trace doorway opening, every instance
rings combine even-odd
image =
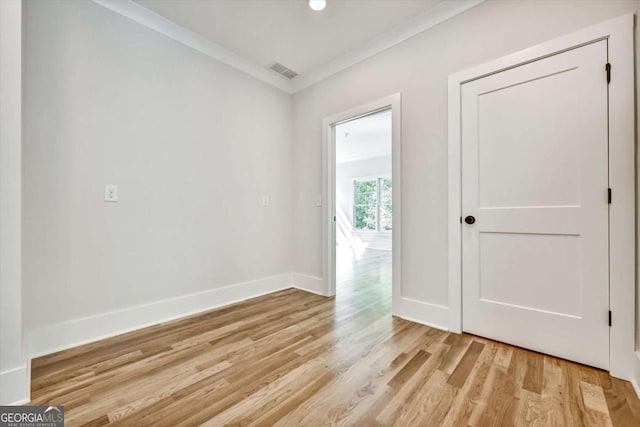
[[[392,110],[388,108],[349,120],[335,125],[335,189],[336,237],[335,242],[336,264],[336,294],[342,297],[342,293],[354,296],[366,295],[369,300],[384,301],[384,306],[390,309],[392,274],[393,196],[392,161]]]
[[[398,309],[398,303],[401,299],[401,142],[400,94],[395,94],[323,119],[323,189],[322,200],[326,201],[323,211],[323,263],[325,296],[337,296],[348,304],[354,297],[365,302],[379,303],[391,309],[392,314],[402,316]]]

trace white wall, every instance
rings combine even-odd
[[[321,191],[322,161],[321,124],[323,118],[393,93],[402,92],[402,139],[403,211],[402,261],[403,297],[447,308],[448,302],[447,273],[447,76],[452,73],[624,14],[638,11],[638,1],[559,1],[488,1],[320,83],[294,95],[294,171],[295,271],[313,276],[322,276],[321,211],[313,206],[313,195]]]
[[[35,344],[38,352],[111,333],[159,320],[157,316],[177,316],[197,307],[191,303],[213,305],[290,285],[292,227],[292,149],[290,96],[92,2],[68,1],[35,1],[26,3],[24,179],[24,266],[25,324],[36,340],[53,338],[51,342]],[[103,202],[104,184],[119,185],[120,203]],[[242,290],[225,287],[258,278],[258,283],[242,284]],[[262,194],[270,194],[270,207],[262,207]],[[188,300],[158,302],[191,294]],[[61,343],[54,338],[69,333]],[[266,286],[260,279],[270,277]]]
[[[0,209],[0,404],[24,402],[28,396],[28,363],[23,345],[21,267],[21,108],[22,5],[21,1],[0,1]]]
[[[341,209],[349,223],[348,225],[353,231],[353,200],[354,194],[353,181],[358,178],[381,176],[391,176],[392,168],[391,156],[383,156],[336,164],[336,195],[337,209]],[[352,238],[354,244],[361,248],[367,248],[385,250],[391,250],[391,245],[392,241],[390,233],[365,232],[363,233],[356,233]],[[389,145],[392,143],[389,139]]]

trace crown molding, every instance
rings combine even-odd
[[[131,0],[91,0],[95,3],[181,43],[268,84],[291,94],[313,85],[341,71],[367,59],[449,19],[485,1],[486,0],[444,0],[401,25],[344,54],[339,56],[310,72],[296,77],[289,81],[270,70],[202,36],[179,25]]]
[[[417,15],[412,19],[356,48],[322,65],[309,73],[299,76],[291,81],[294,93],[313,85],[341,71],[367,59],[404,41],[441,23],[459,14],[484,2],[486,0],[445,0]]]
[[[276,74],[272,71],[257,64],[233,52],[210,40],[179,25],[131,0],[93,0],[93,2],[183,44],[249,75],[288,93],[292,93],[292,87],[291,82]]]

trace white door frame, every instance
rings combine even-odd
[[[395,313],[396,292],[401,286],[401,240],[402,236],[401,219],[402,196],[401,187],[401,98],[400,92],[387,97],[370,102],[325,118],[322,123],[323,157],[323,198],[325,207],[323,211],[323,264],[325,296],[334,296],[336,291],[335,262],[335,247],[336,241],[334,217],[335,213],[336,196],[335,185],[335,125],[380,111],[390,109],[392,113],[392,179],[393,183],[392,194],[393,205],[392,210],[392,283],[393,295],[392,299]]]
[[[629,379],[633,377],[635,350],[635,204],[634,83],[633,14],[629,14],[568,35],[450,75],[448,83],[448,133],[449,251],[449,291],[450,331],[462,333],[462,250],[460,217],[465,214],[461,211],[461,84],[600,40],[608,39],[608,61],[611,65],[611,81],[609,87],[609,184],[612,189],[612,203],[610,207],[610,284],[610,309],[612,313],[612,325],[610,329],[610,374],[616,377]],[[606,76],[603,62],[603,79]]]

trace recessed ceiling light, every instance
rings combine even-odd
[[[320,11],[326,8],[326,0],[309,0],[309,7],[315,11]]]

